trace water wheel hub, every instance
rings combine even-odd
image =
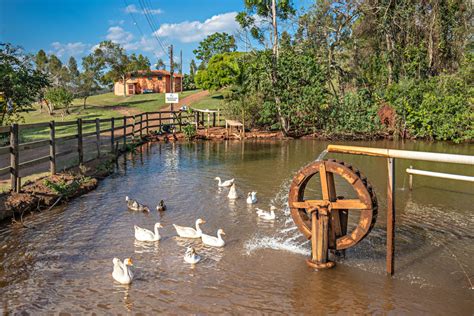
[[[312,241],[312,257],[307,262],[309,266],[319,269],[332,267],[335,263],[328,260],[328,251],[344,250],[356,245],[370,232],[375,223],[377,215],[377,199],[372,187],[364,176],[350,165],[340,161],[332,160],[315,161],[302,168],[294,178],[290,188],[289,197],[289,205],[292,217],[297,227],[306,237]],[[338,175],[352,187],[357,195],[357,199],[346,199],[336,194],[334,175]],[[310,180],[318,173],[321,184],[322,198],[315,200],[304,200],[305,191]],[[360,213],[358,221],[353,229],[348,232],[348,219],[349,211],[354,211]]]

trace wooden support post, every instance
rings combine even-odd
[[[149,112],[145,113],[146,123],[146,133],[148,136],[149,132],[149,120],[148,113]]]
[[[140,114],[140,139],[142,138],[143,134],[142,130],[143,128],[143,114]]]
[[[56,173],[56,157],[55,134],[55,121],[50,121],[49,125],[50,129],[49,153],[50,165],[50,172],[52,176]]]
[[[207,138],[209,136],[210,120],[210,114],[208,111],[207,116],[207,125],[206,134]]]
[[[11,187],[12,191],[17,192],[21,191],[18,185],[19,163],[19,152],[18,148],[19,142],[19,131],[18,124],[13,124],[10,129],[10,165],[11,183]]]
[[[114,130],[115,132],[115,118],[112,118],[111,121],[111,153],[114,153],[115,149],[114,145],[115,139],[115,135]]]
[[[134,114],[133,118],[132,131],[132,138],[134,141],[135,135],[135,131],[136,121],[136,117]]]
[[[98,118],[96,118],[96,143],[97,153],[97,157],[100,157],[101,153],[100,152],[101,143],[100,132],[100,119]]]
[[[199,116],[198,118],[199,113],[198,112],[194,112],[195,121],[196,129],[197,130],[199,126]]]
[[[395,158],[388,158],[387,161],[388,172],[387,195],[387,239],[386,266],[386,270],[387,274],[392,275],[394,274],[394,252],[395,244],[394,246],[395,230],[395,171]]]
[[[215,112],[211,113],[213,114],[213,127],[216,127],[216,113]]]
[[[77,119],[77,126],[78,144],[78,150],[79,164],[82,164],[83,162],[83,145],[82,126],[82,119],[78,118],[80,119]]]
[[[410,172],[409,177],[409,190],[412,190],[413,188],[413,176]],[[410,164],[410,169],[412,169],[413,168]]]
[[[160,111],[159,116],[159,131],[162,132],[162,114]]]
[[[218,107],[217,112],[217,123],[219,127],[220,125],[220,110]]]
[[[127,118],[125,115],[123,118],[123,147],[127,146],[126,145],[127,131]]]

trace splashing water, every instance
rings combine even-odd
[[[325,156],[326,156],[328,152],[327,150],[323,150],[320,154],[316,159],[315,161],[319,161],[323,160]]]

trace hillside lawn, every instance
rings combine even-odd
[[[223,92],[224,91],[220,90],[218,91],[212,92],[208,95],[200,100],[192,104],[191,107],[192,108],[206,110],[204,109],[215,110],[219,109],[223,110],[224,106],[224,99]]]
[[[114,95],[112,92],[88,97],[85,109],[83,107],[83,99],[75,99],[70,107],[70,114],[62,116],[63,110],[59,110],[52,116],[47,113],[46,109],[41,110],[39,105],[34,105],[31,110],[23,113],[24,121],[19,124],[47,122],[52,120],[59,121],[74,121],[79,118],[86,119],[96,119],[94,118],[106,119],[114,117],[120,117],[132,115],[144,112],[149,112],[158,111],[166,106],[164,93],[141,94],[124,97]],[[32,128],[24,130],[20,133],[20,143],[36,140],[45,139],[49,138],[49,128]],[[74,125],[57,128],[56,133],[57,137],[69,135],[77,133],[77,128]],[[202,90],[192,90],[179,93],[180,100],[186,97],[201,91]],[[95,130],[94,124],[84,125],[84,133]],[[101,128],[109,128],[111,123],[104,123]]]

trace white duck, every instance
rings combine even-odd
[[[132,259],[130,258],[126,258],[122,263],[119,258],[114,258],[113,261],[114,266],[113,269],[112,277],[113,277],[115,281],[119,282],[121,284],[130,284],[132,281],[134,276],[129,266],[133,266]]]
[[[184,227],[173,224],[174,228],[175,228],[177,233],[180,237],[187,238],[200,238],[202,234],[202,231],[199,225],[205,223],[205,221],[201,219],[197,219],[195,223],[196,229],[189,227]]]
[[[232,184],[232,185],[229,191],[228,196],[229,199],[237,199],[238,197],[238,196],[235,185],[236,184]]]
[[[158,228],[163,228],[163,227],[160,223],[156,223],[154,226],[154,232],[144,228],[142,228],[136,225],[134,226],[135,232],[135,236],[136,240],[141,241],[158,241],[162,238],[161,237],[159,233]]]
[[[222,182],[220,177],[215,177],[215,180],[218,180],[218,186],[221,187],[228,187],[233,185],[234,181],[234,179],[227,180],[223,182]]]
[[[201,259],[202,258],[198,255],[193,247],[188,247],[184,256],[184,257],[185,262],[192,264],[194,264],[198,263]]]
[[[258,216],[259,217],[265,220],[273,220],[276,218],[275,213],[276,207],[271,205],[270,212],[265,211],[259,208],[256,208],[257,212],[256,212]]]
[[[225,235],[225,232],[221,229],[220,228],[217,232],[217,237],[212,236],[204,234],[202,234],[201,238],[203,243],[209,246],[216,247],[223,247],[225,246],[225,242],[222,238],[222,235]]]
[[[257,192],[249,192],[247,198],[246,202],[248,203],[246,204],[253,204],[257,203],[257,198],[256,196]]]

